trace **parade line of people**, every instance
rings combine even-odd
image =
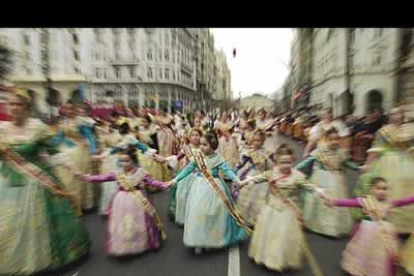
[[[333,120],[331,112],[327,110],[323,119],[308,129],[305,153],[301,158],[287,145],[280,142],[280,135],[303,136],[289,117],[277,117],[265,111],[197,112],[193,115],[169,114],[165,108],[152,113],[127,109],[122,113],[114,110],[107,118],[92,116],[90,104],[68,102],[59,121],[51,126],[31,116],[32,99],[26,90],[15,88],[8,105],[12,121],[0,122],[0,275],[26,275],[59,269],[80,259],[89,253],[91,246],[90,236],[82,224],[82,214],[98,209],[99,214],[107,218],[105,250],[111,256],[132,255],[159,248],[168,236],[148,194],[162,190],[169,194],[168,216],[177,226],[184,228],[183,244],[197,253],[229,247],[244,241],[249,241],[249,257],[256,263],[276,272],[301,269],[303,254],[316,275],[323,275],[306,241],[304,232],[309,231],[333,238],[351,237],[341,260],[342,269],[352,276],[395,276],[403,270],[414,276],[414,172],[414,124],[405,120],[405,111],[401,108],[391,109],[388,120],[375,133],[364,164],[357,164],[350,156],[353,149],[343,145],[344,126]],[[360,174],[357,183],[347,183],[345,169],[357,170]],[[348,196],[348,185],[355,185],[354,194]],[[357,142],[367,139],[364,135],[357,136]]]

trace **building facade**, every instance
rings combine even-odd
[[[170,28],[91,28],[71,29],[67,28],[47,29],[29,28],[19,29],[0,29],[0,42],[13,49],[15,54],[14,70],[10,78],[11,83],[28,88],[36,98],[36,102],[40,109],[46,112],[50,106],[64,103],[70,99],[74,100],[89,99],[95,104],[111,104],[115,101],[121,101],[130,106],[175,107],[182,106],[184,110],[193,110],[205,107],[217,85],[216,59],[213,36],[208,29]]]
[[[314,28],[314,29],[298,29],[292,48],[291,69],[291,77],[286,80],[285,86],[292,90],[283,91],[287,94],[295,95],[296,87],[301,91],[306,90],[309,99],[308,106],[314,107],[316,113],[321,113],[325,109],[332,109],[334,117],[353,113],[357,116],[363,116],[377,108],[382,108],[387,112],[395,105],[410,98],[414,99],[414,60],[414,46],[412,29],[385,28]],[[302,88],[304,84],[307,89]]]
[[[232,101],[231,80],[231,75],[229,67],[228,67],[225,53],[221,50],[215,52],[216,66],[216,84],[215,89],[212,96],[214,100],[219,101]]]

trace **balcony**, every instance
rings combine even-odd
[[[187,65],[183,63],[181,63],[181,70],[191,75],[192,73],[193,75],[193,68],[192,68]]]
[[[142,61],[138,58],[112,58],[114,59],[110,59],[109,61],[111,65],[138,65],[142,63]]]

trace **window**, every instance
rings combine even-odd
[[[24,56],[26,60],[30,60],[31,58],[30,52],[25,52],[25,55]]]
[[[382,57],[380,53],[377,53],[375,57],[374,56],[373,65],[377,65],[376,66],[381,64]]]
[[[153,77],[153,72],[152,68],[148,68],[148,72],[147,75],[149,79],[152,79]]]
[[[115,74],[116,78],[119,78],[117,79],[121,78],[121,71],[119,67],[114,67]]]
[[[42,50],[42,61],[46,61],[48,57],[47,51],[46,50]]]
[[[96,68],[96,78],[100,79],[102,77],[101,73],[102,74],[101,68]]]
[[[121,54],[120,53],[119,48],[116,48],[115,50],[116,52],[115,53],[116,59],[120,59],[121,58]]]
[[[26,46],[30,46],[30,36],[28,34],[24,34],[24,43]]]
[[[136,71],[134,66],[130,66],[129,69],[130,73],[130,77],[133,78],[137,77],[136,76]]]
[[[169,69],[165,69],[165,79],[168,80],[170,79],[170,73]]]
[[[167,31],[165,34],[165,41],[164,41],[167,46],[170,42],[169,39],[169,34]]]
[[[162,51],[160,48],[159,53],[159,60],[162,61]]]
[[[174,70],[172,74],[173,74],[173,79],[175,82],[176,78],[176,75]]]
[[[80,74],[80,69],[78,67],[74,67],[74,70],[75,74]]]
[[[167,49],[165,52],[165,61],[167,61],[168,63],[169,59],[169,52]]]
[[[77,34],[75,33],[72,34],[74,44],[77,44],[75,45],[79,44],[79,39]]]
[[[150,50],[148,50],[147,56],[148,60],[153,60],[153,56],[151,48]]]
[[[159,78],[162,79],[163,77],[163,71],[161,67],[159,70]]]
[[[75,60],[79,61],[79,52],[75,50],[74,52],[73,50],[74,58]]]
[[[106,79],[107,79],[107,70],[105,67],[103,70],[103,78]]]

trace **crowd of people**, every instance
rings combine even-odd
[[[414,274],[414,183],[413,165],[414,125],[406,121],[403,108],[393,108],[387,118],[379,109],[362,121],[349,116],[346,120],[333,119],[330,111],[326,111],[321,121],[301,113],[276,116],[262,109],[256,112],[235,110],[169,114],[166,109],[154,110],[115,109],[105,116],[93,114],[93,107],[88,103],[67,103],[61,111],[59,120],[50,126],[31,116],[31,97],[24,89],[15,89],[8,105],[12,121],[0,123],[0,275],[25,275],[61,268],[87,255],[92,244],[82,221],[82,215],[97,208],[100,215],[107,217],[105,251],[112,256],[132,255],[159,248],[167,237],[161,220],[147,193],[164,191],[169,193],[168,216],[177,226],[184,228],[183,243],[197,254],[231,246],[250,239],[248,255],[254,262],[275,271],[301,268],[304,254],[316,276],[322,274],[306,242],[304,230],[334,238],[352,236],[343,254],[342,269],[354,276],[396,276],[399,269]],[[299,158],[287,144],[281,142],[282,135],[306,142],[305,153]],[[353,196],[348,195],[348,186],[345,169],[357,170],[360,174]]]

